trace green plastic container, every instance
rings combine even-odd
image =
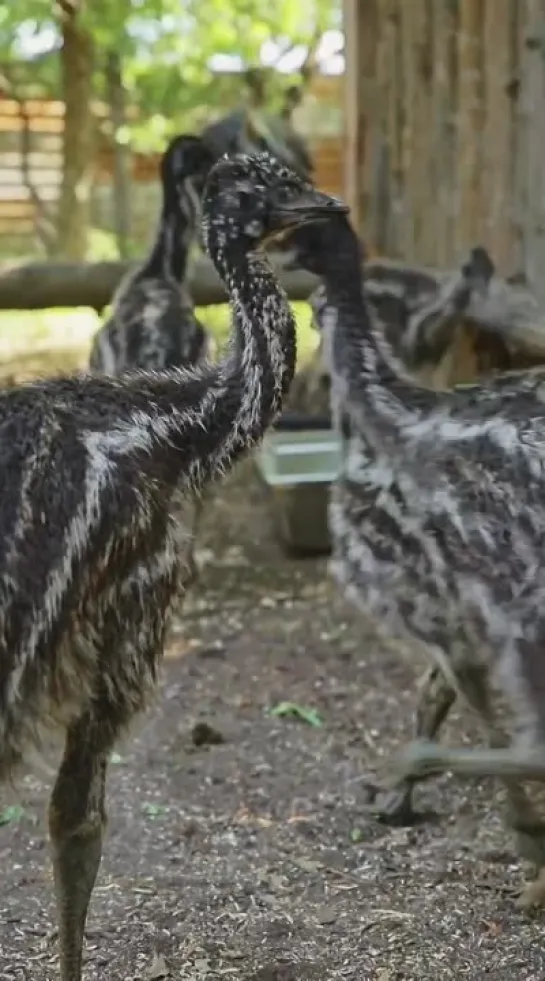
[[[341,440],[326,419],[290,415],[282,417],[276,427],[267,433],[258,453],[257,464],[263,480],[271,490],[271,500],[275,525],[284,548],[291,554],[302,555],[328,554],[331,548],[327,515],[329,488],[339,473],[341,464]]]

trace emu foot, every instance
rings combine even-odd
[[[372,785],[367,785],[373,816],[382,824],[393,827],[409,827],[433,819],[437,816],[432,811],[420,812],[414,809],[413,802],[413,794],[414,788],[411,782],[403,782],[389,788]]]
[[[526,884],[515,902],[516,907],[528,913],[537,908],[542,908],[545,904],[545,868],[542,867],[536,879]]]
[[[522,828],[515,828],[515,841],[516,851],[519,857],[534,865],[538,870],[545,870],[545,830],[541,824],[537,830]],[[544,885],[545,883],[545,871],[544,872]]]

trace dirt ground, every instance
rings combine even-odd
[[[213,981],[434,981],[441,979],[544,981],[545,969],[543,920],[526,918],[512,906],[522,878],[490,783],[464,784],[445,777],[420,789],[419,804],[436,815],[410,829],[386,829],[373,818],[365,788],[376,767],[409,736],[417,666],[403,663],[396,652],[381,650],[370,627],[345,605],[327,579],[327,561],[288,561],[275,544],[267,499],[248,462],[209,501],[207,523],[200,546],[203,574],[168,645],[163,684],[154,710],[138,723],[132,736],[113,759],[109,779],[110,829],[88,924],[86,979]],[[51,874],[46,841],[45,806],[55,761],[48,759],[32,768],[2,803],[0,835],[0,980],[56,978],[56,946]],[[308,720],[270,715],[270,710],[285,700],[316,712]],[[471,733],[472,719],[455,713],[444,738],[457,741]]]

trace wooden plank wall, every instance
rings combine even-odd
[[[19,249],[34,239],[35,219],[35,208],[23,179],[21,147],[21,136],[24,125],[21,107],[16,101],[6,98],[0,98],[0,238],[14,243],[14,248]],[[53,206],[57,199],[62,161],[63,104],[54,101],[28,100],[22,110],[26,118],[29,135],[29,151],[27,159],[30,178],[45,205]]]
[[[487,246],[503,271],[524,270],[545,300],[545,0],[405,0],[344,0],[345,30],[347,35],[345,102],[347,153],[346,193],[362,232],[374,251],[413,261],[445,267],[457,262],[464,251],[479,242]],[[360,38],[358,50],[350,40]],[[365,53],[360,49],[365,36]]]

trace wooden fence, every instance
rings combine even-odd
[[[29,178],[46,207],[54,207],[58,194],[62,162],[63,105],[53,101],[30,100],[22,105],[8,98],[0,98],[0,240],[11,241],[17,250],[34,237],[36,208],[25,180],[22,148],[24,127],[28,130],[27,178]]]
[[[478,242],[486,244],[503,271],[524,270],[545,301],[545,0],[345,0],[346,62],[345,110],[347,127],[347,184],[355,218],[375,249],[390,256],[444,267],[455,264],[464,250]]]
[[[62,170],[62,143],[64,107],[62,102],[50,100],[29,100],[22,105],[8,98],[0,98],[0,249],[5,255],[12,246],[15,253],[32,252],[37,217],[36,206],[29,183],[45,206],[53,216],[59,193]],[[325,190],[341,194],[343,181],[342,132],[342,88],[339,78],[317,78],[304,107],[299,112],[299,119],[315,161],[317,181]],[[97,152],[95,172],[95,189],[102,206],[96,209],[103,216],[113,214],[112,206],[104,206],[104,196],[112,186],[113,153],[105,141],[100,141]],[[157,184],[158,155],[134,154],[132,165],[132,178],[137,199],[139,191]],[[155,220],[153,196],[143,194],[139,210],[151,208],[152,212],[136,223],[143,238],[149,238],[149,224]],[[27,172],[22,152],[22,135],[26,126],[28,135]]]

